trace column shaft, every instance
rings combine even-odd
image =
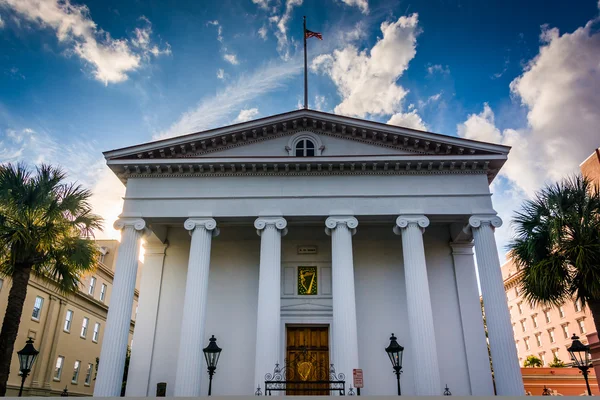
[[[281,284],[281,237],[285,234],[287,222],[282,218],[273,217],[269,218],[264,217],[256,219],[255,226],[261,239],[259,281],[255,366],[255,388],[263,385],[265,374],[273,370],[275,363],[281,363],[279,351],[280,337],[280,330],[281,296],[280,292]]]
[[[486,339],[481,310],[474,259],[473,242],[453,242],[451,244],[459,306],[470,384],[470,395],[487,396],[494,394]]]
[[[156,394],[148,390],[151,367],[153,360],[154,341],[162,281],[163,268],[167,244],[157,244],[151,245],[145,244],[144,265],[140,285],[139,310],[137,314],[133,339],[136,345],[132,348],[128,376],[128,383],[126,387],[126,397],[142,397]]]
[[[352,237],[359,222],[353,217],[329,217],[326,222],[327,232],[332,237],[332,292],[333,298],[332,302],[333,308],[333,351],[334,364],[337,373],[343,373],[347,380],[351,379],[353,369],[359,368],[358,344],[354,275]]]
[[[201,396],[201,376],[206,370],[203,353],[207,295],[208,295],[208,285],[212,236],[218,234],[215,220],[211,218],[198,218],[196,219],[188,219],[185,223],[185,228],[191,231],[191,242],[186,283],[186,290],[185,294],[180,338],[176,380],[174,391],[175,396],[196,397]]]
[[[439,370],[433,318],[427,273],[423,239],[423,229],[429,225],[429,220],[424,216],[400,216],[397,220],[397,225],[400,229],[402,240],[408,316],[408,321],[411,337],[413,359],[415,367],[415,383],[416,395],[440,395],[442,391]],[[398,229],[394,229],[397,234]]]
[[[483,217],[473,216],[468,220],[473,232],[480,281],[485,313],[497,394],[501,396],[524,396],[524,388],[517,355],[509,312],[507,305],[493,228],[501,226],[502,222],[499,217],[491,216]]]
[[[145,231],[145,221],[141,219],[121,219],[114,223],[115,228],[123,230],[116,264],[112,290],[98,369],[98,373],[94,390],[94,396],[107,397],[120,396],[121,392],[123,374],[131,322],[131,317],[138,264],[140,240]]]

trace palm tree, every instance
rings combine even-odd
[[[48,165],[40,165],[33,174],[24,164],[0,164],[0,274],[12,279],[5,316],[0,333],[0,396],[5,396],[11,361],[31,272],[42,279],[49,281],[63,294],[78,291],[81,275],[94,269],[99,255],[93,241],[88,239],[93,235],[93,229],[101,229],[102,218],[92,213],[88,200],[92,193],[76,184],[65,183],[66,174],[59,169]]]
[[[509,245],[511,255],[521,271],[520,285],[526,299],[545,306],[559,306],[569,300],[579,300],[584,307],[588,305],[595,321],[596,330],[600,331],[600,186],[579,175],[545,187],[535,195],[533,199],[525,202],[520,212],[516,213],[513,222],[516,232],[516,238]]]
[[[524,362],[523,366],[526,367],[542,367],[542,363],[541,359],[533,355],[529,355]]]

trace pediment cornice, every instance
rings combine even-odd
[[[300,110],[244,123],[106,152],[104,154],[110,168],[124,181],[133,174],[139,177],[154,176],[172,176],[179,175],[204,176],[208,174],[238,174],[250,172],[254,174],[309,173],[363,173],[368,172],[403,173],[418,172],[441,173],[463,171],[486,173],[490,182],[506,159],[509,147],[431,133],[309,110]],[[398,150],[399,156],[365,156],[296,158],[292,157],[218,157],[220,151],[261,142],[306,131],[370,145]]]

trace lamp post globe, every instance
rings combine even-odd
[[[588,376],[589,370],[591,366],[590,359],[590,347],[582,343],[577,335],[573,334],[571,338],[572,342],[571,346],[567,349],[570,354],[571,358],[573,362],[573,367],[580,369],[585,380],[588,393],[589,397],[592,395],[589,383]]]
[[[402,371],[402,359],[404,347],[398,344],[397,339],[392,332],[390,339],[390,345],[384,349],[389,357],[396,375],[397,379],[397,390],[399,397],[401,394],[400,379],[400,375]]]
[[[18,396],[21,397],[25,381],[30,372],[35,361],[39,353],[39,351],[34,348],[33,344],[33,340],[30,336],[25,344],[24,348],[17,352],[18,357],[19,361],[22,380]]]
[[[216,339],[213,334],[209,340],[209,345],[203,349],[204,354],[207,364],[208,371],[209,377],[209,384],[208,395],[211,396],[212,382],[212,378],[215,372],[220,355],[222,349],[217,346]]]

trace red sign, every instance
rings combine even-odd
[[[355,388],[363,388],[363,373],[362,369],[353,369],[353,383]]]

